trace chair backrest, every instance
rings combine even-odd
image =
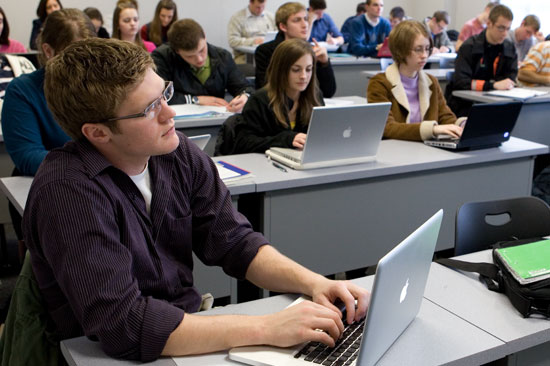
[[[388,66],[392,64],[395,61],[391,58],[389,58],[383,57],[385,58],[380,58],[380,62],[381,70],[384,71],[386,70]]]
[[[464,203],[458,210],[456,218],[455,245],[455,255],[460,255],[486,249],[496,242],[501,241],[532,238],[545,236],[550,234],[550,207],[543,201],[535,197],[529,196],[517,198],[493,201]]]
[[[225,120],[220,128],[215,145],[214,156],[227,155],[233,154],[235,145],[235,126],[238,124],[243,122],[242,115],[238,114],[234,114]]]

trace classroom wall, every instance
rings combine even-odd
[[[195,1],[175,0],[178,5],[179,18],[190,17],[198,21],[205,29],[208,41],[216,45],[229,48],[226,36],[226,26],[232,14],[248,5],[248,0],[211,0]],[[384,16],[388,16],[392,7],[399,5],[403,7],[408,16],[420,20],[432,14],[436,10],[447,10],[451,16],[451,28],[459,29],[464,22],[473,17],[482,10],[486,2],[478,0],[385,0]],[[24,45],[28,46],[33,19],[36,18],[36,8],[39,0],[26,0],[22,1],[6,1],[2,6],[9,20],[11,30],[10,37],[21,41]],[[107,28],[110,32],[114,7],[116,0],[60,0],[65,8],[72,7],[83,9],[87,6],[95,6],[102,12]],[[354,14],[358,0],[327,0],[328,6],[327,12],[332,16],[339,27],[347,17]],[[140,0],[140,17],[143,24],[149,22],[153,15],[157,0]],[[273,12],[287,0],[267,0],[266,9]],[[307,5],[307,0],[301,2]]]

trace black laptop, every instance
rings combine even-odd
[[[500,146],[502,142],[509,140],[513,128],[519,115],[523,102],[506,102],[502,103],[473,104],[461,137],[455,140],[449,136],[441,137],[423,141],[427,145],[453,150],[470,150],[487,148]]]

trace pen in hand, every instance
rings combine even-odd
[[[279,164],[275,162],[272,161],[272,165],[283,172],[287,173],[287,169]]]

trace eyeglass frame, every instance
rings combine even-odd
[[[143,112],[124,116],[119,117],[115,117],[95,122],[98,123],[102,123],[111,122],[119,120],[131,119],[136,118],[147,117],[147,113],[157,108],[156,103],[160,108],[161,104],[163,98],[166,102],[170,101],[174,94],[173,81],[165,81],[165,87],[161,95],[145,108]],[[166,93],[170,90],[170,94],[167,98]],[[149,119],[153,119],[156,115],[154,116]]]
[[[433,46],[429,46],[425,47],[421,47],[421,51],[419,47],[415,48],[413,48],[412,47],[411,52],[417,53],[415,54],[420,55],[424,53],[424,52],[428,52],[427,53],[429,57],[432,53],[433,51]]]

